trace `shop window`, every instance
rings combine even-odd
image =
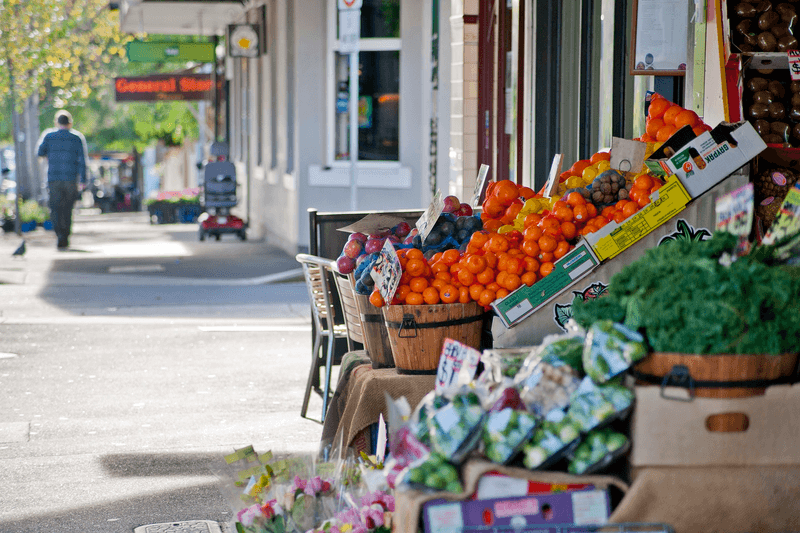
[[[358,160],[363,161],[399,161],[400,41],[400,9],[399,0],[364,0],[361,12],[361,38],[359,42],[358,67]],[[349,88],[349,56],[334,51],[334,78],[333,103],[335,107],[333,159],[339,161],[349,160],[349,119],[348,110]]]

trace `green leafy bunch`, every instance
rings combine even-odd
[[[797,340],[800,334],[800,275],[797,268],[772,266],[768,262],[769,255],[759,246],[754,252],[731,263],[728,252],[734,249],[736,236],[718,231],[711,239],[701,242],[675,241],[650,249],[638,260],[624,268],[612,277],[607,297],[574,303],[573,315],[578,323],[586,328],[597,320],[609,319],[645,333],[653,351],[697,354],[780,354],[798,351]]]

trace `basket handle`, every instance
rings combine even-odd
[[[418,335],[418,329],[415,318],[413,314],[404,314],[398,333],[398,338],[416,338]],[[402,330],[411,330],[413,327],[413,335],[407,333],[404,335]]]
[[[684,365],[674,365],[670,371],[664,377],[661,386],[660,394],[663,399],[674,400],[689,402],[693,401],[695,394],[695,385],[694,380],[691,375],[688,368]],[[688,389],[689,396],[686,398],[679,396],[666,395],[666,387],[672,385]]]

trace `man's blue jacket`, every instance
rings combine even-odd
[[[75,182],[78,175],[82,183],[86,183],[87,171],[87,152],[85,138],[80,132],[72,129],[54,129],[47,132],[43,136],[38,148],[38,156],[48,158],[48,181],[56,181]]]

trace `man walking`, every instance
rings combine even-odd
[[[55,128],[44,132],[38,148],[38,156],[48,158],[48,173],[49,203],[54,229],[58,239],[57,246],[60,251],[68,249],[71,230],[73,206],[78,197],[78,177],[85,186],[87,179],[88,150],[84,136],[76,130],[72,129],[72,115],[63,109],[55,114]]]

